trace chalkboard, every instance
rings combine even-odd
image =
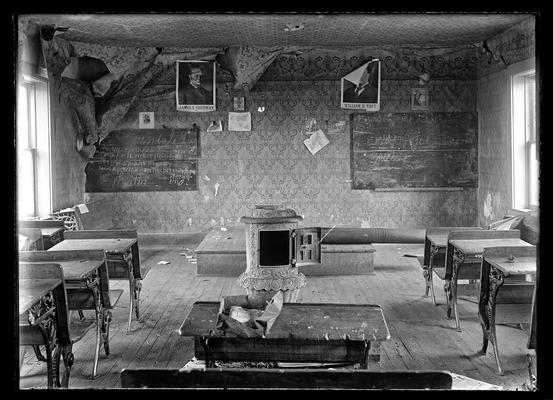
[[[477,161],[477,114],[468,112],[437,112],[433,113],[387,113],[351,114],[351,170],[352,188],[360,190],[372,189],[447,188],[456,188],[477,187],[478,178]]]
[[[94,156],[85,167],[86,181],[85,192],[134,192],[157,191],[190,191],[197,190],[197,160],[200,155],[200,140],[199,128],[189,129],[141,129],[112,131],[100,145]]]

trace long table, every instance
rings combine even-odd
[[[142,276],[140,267],[138,241],[136,232],[126,231],[68,231],[65,235],[65,239],[51,248],[47,251],[57,251],[70,250],[74,251],[85,250],[103,250],[106,254],[109,275],[109,279],[124,279],[129,281],[129,294],[130,298],[129,305],[129,312],[127,328],[127,332],[131,331],[131,326],[133,311],[136,315],[136,319],[140,319],[139,307],[140,293],[142,286],[141,282]]]
[[[180,327],[179,332],[181,336],[194,337],[195,353],[196,358],[206,360],[206,366],[212,366],[213,360],[238,361],[342,363],[358,363],[367,370],[370,362],[378,362],[380,358],[380,343],[391,338],[381,307],[377,305],[300,303],[284,303],[281,312],[265,338],[244,338],[224,332],[216,328],[216,324],[220,303],[199,301],[194,303],[190,312]]]

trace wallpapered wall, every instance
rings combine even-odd
[[[489,40],[491,48],[495,51],[496,60],[490,59],[491,63],[482,63],[478,71],[479,78],[477,83],[478,95],[477,107],[479,118],[479,161],[478,216],[478,224],[484,226],[503,217],[511,207],[512,196],[511,123],[511,75],[534,67],[535,47],[535,25],[532,18]],[[502,56],[506,63],[500,61]]]
[[[227,130],[227,112],[232,111],[231,96],[225,92],[229,84],[219,83],[217,89],[217,111],[209,113],[188,113],[175,111],[175,74],[173,66],[164,70],[150,83],[156,93],[165,93],[143,98],[130,110],[118,129],[138,128],[138,112],[154,110],[156,127],[188,127],[195,123],[201,126],[201,158],[198,169],[199,192],[153,192],[108,194],[88,193],[89,200],[111,198],[119,225],[131,220],[141,232],[164,233],[201,231],[213,226],[240,224],[239,217],[248,214],[256,203],[278,204],[294,209],[305,218],[304,225],[347,225],[371,227],[398,227],[421,228],[431,225],[474,225],[476,221],[476,189],[454,192],[380,192],[352,190],[350,180],[349,111],[340,109],[340,80],[279,80],[278,65],[269,67],[264,76],[246,96],[246,109],[252,113],[252,132],[232,132]],[[459,70],[455,73],[455,64],[448,64],[452,79],[434,79],[429,85],[430,111],[474,111],[476,106],[476,80],[467,78],[467,63],[458,62]],[[411,54],[406,60],[403,75],[398,68],[392,79],[382,79],[381,112],[410,112],[410,88],[419,86],[409,60],[421,60]],[[307,138],[306,125],[313,117],[324,133],[328,124],[346,120],[344,132],[328,135],[330,144],[313,156],[302,142]],[[205,132],[211,120],[222,120],[223,132]],[[266,100],[266,111],[260,114],[256,108],[262,98]],[[475,53],[468,51],[465,60],[472,59]],[[294,75],[302,77],[305,67]]]

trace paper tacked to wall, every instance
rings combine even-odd
[[[325,135],[321,129],[313,133],[308,139],[304,140],[304,143],[308,149],[313,156],[315,154],[329,143],[328,139]]]
[[[229,126],[228,124],[229,131],[251,131],[251,112],[229,112]]]

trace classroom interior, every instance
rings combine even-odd
[[[123,378],[122,370],[169,370],[192,387],[207,378],[192,374],[216,368],[232,374],[212,385],[229,385],[255,371],[253,382],[265,382],[263,373],[283,369],[284,388],[313,379],[287,378],[287,374],[320,373],[320,389],[338,382],[326,375],[346,371],[382,373],[382,388],[401,388],[406,380],[391,373],[445,371],[430,387],[454,390],[544,391],[538,330],[540,212],[540,60],[536,45],[541,13],[293,13],[13,14],[16,51],[15,76],[15,227],[14,294],[19,296],[14,352],[16,388],[115,389],[146,386],[146,373]],[[251,326],[223,314],[222,304],[246,295],[276,309],[276,318]],[[219,328],[244,340],[217,347],[198,333],[202,302],[214,303],[207,335]],[[287,317],[288,336],[311,342],[285,356],[280,347],[261,349],[261,341],[282,334]],[[375,96],[371,101],[346,99],[348,87],[360,86],[366,71]],[[24,298],[33,281],[56,281],[36,299]],[[198,73],[205,97],[198,102],[184,91]],[[309,307],[337,309],[319,321]],[[501,260],[524,267],[510,275]],[[471,242],[481,250],[469,254],[459,242]],[[354,376],[355,384],[365,385],[373,377]],[[107,246],[129,242],[127,248],[108,251]],[[87,261],[96,266],[74,278]],[[73,332],[90,321],[78,336]]]

